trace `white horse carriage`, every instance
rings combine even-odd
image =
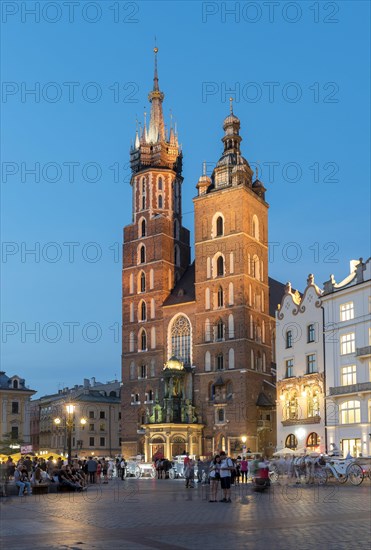
[[[142,477],[147,477],[156,478],[156,470],[153,463],[149,463],[144,462],[144,457],[140,455],[135,456],[137,457],[130,457],[127,462],[125,470],[125,477],[133,476],[138,479]]]

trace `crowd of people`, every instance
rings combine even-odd
[[[0,463],[0,479],[3,484],[10,481],[14,481],[19,490],[17,496],[21,497],[32,494],[32,487],[39,485],[57,484],[67,487],[71,490],[81,492],[90,484],[100,483],[107,484],[115,475],[124,479],[125,475],[126,462],[124,458],[108,459],[103,458],[99,459],[92,457],[85,459],[74,459],[70,464],[61,457],[54,458],[52,455],[47,459],[40,457],[33,457],[27,456],[20,459],[16,464],[10,456],[7,460]]]
[[[56,483],[71,490],[81,492],[90,484],[108,484],[114,477],[124,479],[127,473],[127,463],[124,457],[118,457],[114,460],[110,459],[91,457],[84,459],[73,459],[70,464],[61,457],[54,458],[52,455],[48,458],[26,456],[21,458],[16,464],[10,456],[6,462],[0,463],[1,481],[6,482],[13,480],[18,488],[20,497],[32,494],[32,488],[39,484],[46,485]],[[183,474],[186,488],[194,488],[196,471],[197,482],[210,484],[210,502],[217,502],[220,496],[220,502],[231,503],[231,486],[240,483],[246,483],[252,477],[257,466],[250,453],[233,459],[222,450],[209,461],[198,458],[197,462],[188,453],[184,452]],[[168,472],[173,466],[172,461],[159,457],[154,460],[158,479],[169,478]]]

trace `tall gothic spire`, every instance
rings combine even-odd
[[[148,98],[151,103],[150,124],[149,122],[148,141],[151,143],[156,143],[161,141],[165,141],[165,128],[162,107],[162,103],[165,95],[159,89],[158,77],[157,58],[158,48],[155,46],[154,51],[155,56],[154,63],[154,69],[153,90],[149,93]]]

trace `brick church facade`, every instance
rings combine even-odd
[[[157,49],[155,49],[155,68],[153,88],[149,95],[151,106],[150,121],[136,137],[130,152],[132,175],[132,223],[124,228],[122,287],[122,342],[122,451],[125,456],[144,454],[149,461],[157,452],[169,458],[186,450],[195,455],[208,456],[223,448],[234,457],[249,449],[271,455],[275,446],[276,404],[274,356],[274,309],[284,291],[279,283],[268,278],[268,207],[263,184],[257,179],[241,152],[240,121],[231,109],[224,121],[223,152],[211,176],[202,175],[197,184],[197,195],[194,199],[195,233],[195,261],[190,265],[190,233],[182,224],[182,154],[174,127],[166,132],[162,108],[164,95],[159,86],[157,67]]]

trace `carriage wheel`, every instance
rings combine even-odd
[[[175,473],[173,469],[170,469],[169,472],[169,478],[171,479],[175,479],[176,475],[175,477]]]
[[[141,471],[139,467],[138,466],[135,470],[135,474],[134,472],[135,478],[139,479],[141,476]]]
[[[346,483],[347,479],[348,479],[348,475],[347,474],[341,475],[343,474],[338,474],[338,476],[337,481],[342,484]]]
[[[155,468],[152,468],[150,472],[150,476],[151,478],[155,478],[156,476],[156,472]]]
[[[363,481],[364,477],[364,473],[363,470],[360,465],[356,464],[352,464],[348,467],[347,472],[347,474],[349,479],[352,484],[356,486],[360,485]]]

